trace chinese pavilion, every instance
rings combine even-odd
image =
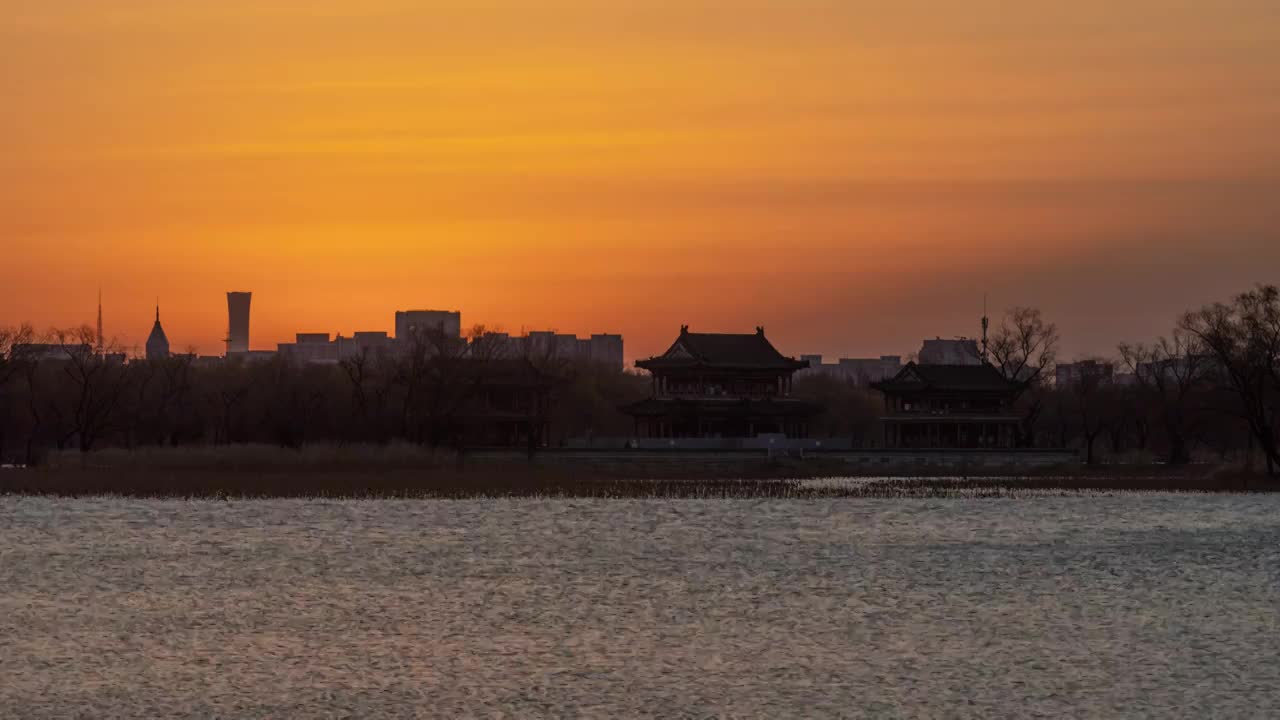
[[[635,363],[652,374],[653,397],[621,408],[635,419],[637,436],[651,438],[740,438],[775,432],[790,437],[807,437],[809,418],[822,411],[820,407],[791,397],[792,374],[808,364],[780,354],[765,337],[763,328],[757,328],[755,334],[726,334],[692,333],[683,325],[679,336],[666,353]]]
[[[966,365],[936,365],[909,363],[895,377],[872,384],[885,396],[884,443],[885,448],[974,449],[999,449],[1015,447],[1020,416],[1012,409],[1021,389],[1019,385],[1007,379],[990,364]]]

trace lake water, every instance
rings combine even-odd
[[[1280,497],[1150,495],[972,500],[799,500],[153,501],[0,497],[0,717],[375,717],[495,715],[511,717],[1280,717]]]

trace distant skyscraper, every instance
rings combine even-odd
[[[624,368],[623,337],[618,334],[592,334],[588,341],[588,357],[591,362],[608,366],[619,371]]]
[[[170,353],[170,346],[160,321],[159,308],[157,303],[155,322],[150,335],[146,343],[146,358],[149,360],[157,360],[169,358]]]
[[[395,337],[399,340],[406,340],[416,333],[432,331],[441,333],[447,338],[459,338],[461,334],[461,313],[457,311],[423,310],[410,310],[395,312]]]
[[[244,353],[249,351],[250,313],[252,292],[227,292],[229,318],[227,344],[227,353]]]

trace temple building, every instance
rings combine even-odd
[[[145,351],[147,360],[156,360],[167,359],[170,355],[170,347],[169,342],[160,322],[159,309],[157,304],[155,322],[153,328],[146,342]]]
[[[885,448],[958,449],[998,449],[1015,447],[1020,416],[1012,408],[1020,392],[1019,385],[1008,380],[990,364],[964,365],[936,365],[909,363],[894,377],[871,385],[885,395],[885,414],[882,418]]]
[[[758,328],[754,334],[724,334],[692,333],[683,325],[679,336],[665,354],[636,362],[636,366],[651,372],[653,381],[653,397],[621,408],[635,419],[637,436],[645,438],[746,438],[775,433],[797,438],[807,437],[809,419],[821,411],[821,407],[791,397],[792,374],[807,366],[806,362],[781,355],[765,337],[763,328]]]

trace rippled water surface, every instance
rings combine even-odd
[[[0,498],[0,717],[230,717],[533,716],[1280,717],[1280,497],[1135,495],[984,500],[690,501],[250,501],[210,502]]]

